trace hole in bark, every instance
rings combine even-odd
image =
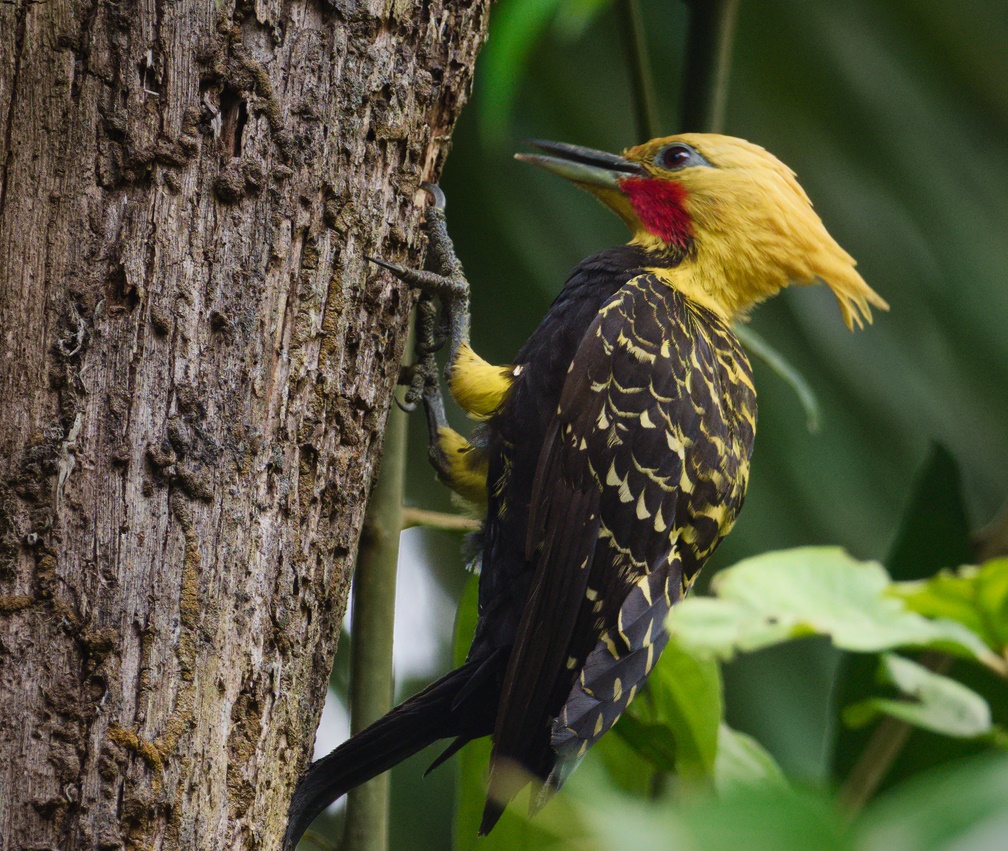
[[[110,315],[124,311],[128,313],[133,311],[139,304],[140,298],[136,288],[128,280],[125,268],[122,262],[118,260],[114,260],[108,269],[106,295],[107,304],[106,308]]]
[[[238,91],[226,84],[222,90],[220,96],[221,142],[223,150],[233,157],[241,157],[242,147],[242,136],[248,119],[247,104]]]
[[[226,316],[217,310],[213,310],[210,315],[209,322],[211,331],[218,334],[223,334],[231,331],[231,323]]]
[[[247,123],[248,116],[247,113],[247,105],[245,101],[241,100],[238,107],[238,112],[236,122],[236,129],[234,155],[239,157],[241,153],[241,145],[244,129]]]
[[[306,443],[299,446],[300,458],[300,464],[302,473],[309,472],[313,472],[317,464],[318,454],[314,446]]]
[[[160,92],[160,84],[154,66],[154,56],[152,50],[148,50],[144,61],[140,62],[138,66],[139,77],[142,90],[147,94],[157,96]]]

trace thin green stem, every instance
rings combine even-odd
[[[804,376],[794,367],[761,336],[747,326],[738,324],[733,328],[736,335],[749,352],[762,360],[780,377],[789,385],[796,394],[805,413],[807,429],[811,433],[818,433],[821,422],[821,412],[817,398]]]
[[[631,88],[638,141],[643,142],[659,136],[652,71],[638,0],[618,0],[618,17],[620,29],[631,77]]]
[[[735,26],[740,0],[686,0],[691,9],[687,47],[685,78],[682,89],[680,130],[694,132],[721,132],[723,126]]]
[[[351,733],[356,734],[391,709],[393,696],[392,660],[396,579],[406,458],[407,416],[393,404],[387,418],[380,472],[367,507],[354,579],[350,680],[350,703]],[[389,778],[383,774],[349,792],[342,851],[386,851],[388,844]],[[407,352],[412,350],[412,332],[407,343]]]
[[[869,801],[882,783],[909,739],[912,731],[911,725],[904,721],[893,717],[886,717],[879,724],[838,792],[838,799],[842,808],[848,815],[853,816]],[[952,665],[952,658],[943,654],[930,652],[921,655],[919,662],[937,674],[947,674]]]
[[[459,514],[453,514],[423,509],[411,506],[402,506],[402,529],[417,527],[429,528],[452,532],[466,532],[479,530],[481,523],[479,519]]]
[[[872,734],[865,748],[839,792],[839,801],[842,809],[851,815],[856,814],[868,801],[880,785],[909,738],[911,731],[910,725],[903,721],[887,716],[878,725]]]

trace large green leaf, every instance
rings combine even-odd
[[[880,851],[992,851],[1003,847],[1008,814],[1008,757],[986,757],[947,766],[894,788],[886,797],[870,805],[850,824],[823,791],[797,789],[781,784],[737,785],[718,796],[691,800],[685,807],[654,807],[617,795],[581,802],[585,820],[592,826],[592,841],[577,839],[558,846],[566,849],[600,847],[617,851],[666,848],[692,851]]]
[[[717,597],[688,599],[674,607],[667,620],[668,631],[687,648],[729,660],[737,651],[750,651],[806,635],[826,635],[841,649],[859,652],[875,652],[904,647],[934,647],[996,665],[998,661],[978,636],[956,621],[928,619],[907,609],[902,601],[887,593],[891,584],[883,567],[877,563],[856,561],[839,548],[825,547],[773,552],[747,559],[716,575],[712,587]]]
[[[937,851],[941,849],[961,851],[990,851],[1004,847],[1008,827],[1008,756],[985,756],[934,770],[902,784],[869,806],[855,823],[853,832],[857,847],[863,851]]]
[[[733,729],[726,724],[722,724],[719,730],[717,755],[715,765],[715,782],[717,790],[722,794],[737,785],[785,784],[784,775],[779,766],[767,750],[752,737]]]
[[[736,784],[717,796],[690,799],[685,805],[649,807],[644,802],[614,793],[609,795],[574,799],[590,832],[547,847],[558,849],[609,849],[613,851],[671,848],[687,851],[809,851],[952,851],[990,851],[1003,847],[1008,815],[1008,757],[986,757],[947,766],[895,787],[887,796],[869,805],[852,823],[843,817],[826,792],[790,787],[782,783]]]
[[[879,680],[896,687],[907,699],[872,697],[847,707],[842,715],[846,724],[857,727],[864,726],[883,714],[902,720],[912,725],[950,736],[962,738],[973,738],[991,733],[993,729],[990,708],[986,700],[974,691],[948,677],[940,675],[917,663],[893,654],[883,654],[879,669]]]
[[[681,806],[649,806],[647,802],[616,794],[580,801],[583,817],[591,829],[594,846],[612,851],[638,851],[642,849],[676,849],[680,851],[817,851],[853,851],[844,822],[836,808],[822,793],[792,789],[783,784],[737,785],[716,796],[691,797]],[[585,848],[584,840],[575,840],[565,845],[565,849]]]
[[[674,642],[670,642],[649,676],[647,688],[633,702],[615,729],[624,740],[659,769],[676,772],[687,781],[703,780],[713,775],[722,710],[720,673],[716,661],[687,652]]]
[[[1008,661],[1008,558],[994,559],[979,567],[965,566],[954,572],[944,571],[925,581],[897,583],[893,589],[905,602],[908,608],[931,618],[943,618],[958,621],[983,638],[996,653]]]
[[[834,804],[819,792],[790,787],[780,782],[756,785],[737,785],[718,796],[681,808],[680,818],[692,842],[690,847],[702,851],[713,849],[721,851],[795,851],[810,849],[829,851],[851,848],[844,823]]]

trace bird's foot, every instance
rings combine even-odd
[[[470,287],[447,231],[444,209],[446,197],[436,184],[423,183],[424,188],[431,196],[434,202],[426,211],[424,225],[428,235],[427,269],[421,270],[411,269],[376,258],[367,258],[372,262],[387,270],[404,282],[419,289],[427,296],[438,299],[442,307],[442,314],[434,323],[435,330],[428,336],[418,332],[417,343],[418,357],[429,353],[431,345],[449,343],[448,371],[450,371],[460,344],[468,339],[470,322],[469,305]]]
[[[447,373],[451,370],[461,343],[468,340],[470,319],[469,308],[469,286],[447,231],[444,212],[445,196],[437,185],[424,183],[424,187],[434,202],[426,211],[424,225],[428,235],[427,269],[421,270],[411,269],[375,258],[367,258],[422,293],[417,306],[416,330],[414,348],[415,362],[402,370],[399,383],[407,387],[403,402],[396,401],[401,409],[412,413],[422,402],[428,426],[428,453],[431,464],[442,481],[449,473],[448,460],[439,444],[438,433],[448,426],[435,355],[447,342],[449,346]]]
[[[445,299],[468,298],[469,288],[468,282],[464,278],[458,279],[427,270],[416,270],[369,256],[368,261],[387,270],[396,277],[406,283],[426,293]]]
[[[417,306],[414,349],[415,362],[401,370],[398,384],[408,387],[403,402],[396,401],[398,406],[405,412],[413,412],[419,403],[433,392],[440,396],[439,378],[437,364],[434,356],[446,343],[446,334],[436,301],[425,293],[420,299]]]
[[[422,402],[428,429],[428,458],[439,479],[446,482],[450,480],[450,467],[448,459],[439,441],[439,436],[442,430],[449,427],[446,415],[439,377],[439,371],[434,355],[430,353],[422,357],[414,363],[401,369],[398,383],[407,388],[402,401],[394,397],[398,407],[406,413],[413,413]]]
[[[387,270],[402,281],[431,295],[444,299],[468,298],[470,288],[447,231],[445,216],[445,195],[438,185],[424,182],[422,186],[432,197],[434,203],[426,209],[423,227],[428,236],[428,246],[426,266],[424,270],[411,269],[373,257],[366,258],[371,262]]]

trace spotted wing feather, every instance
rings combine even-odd
[[[563,386],[556,415],[541,453],[532,491],[525,556],[536,566],[532,587],[506,674],[492,762],[510,758],[558,786],[563,777],[553,771],[558,755],[562,765],[580,754],[614,723],[645,679],[664,646],[663,618],[728,527],[741,503],[753,435],[735,409],[755,409],[750,385],[724,373],[715,349],[730,347],[723,360],[744,357],[725,323],[693,305],[647,273],[627,282],[597,315],[578,348]],[[492,788],[483,829],[487,830],[514,789]],[[694,518],[704,518],[692,535],[683,531]]]
[[[588,451],[612,460],[602,487],[600,525],[609,532],[610,556],[596,552],[595,565],[618,570],[627,583],[610,603],[601,607],[603,631],[581,668],[551,728],[551,744],[558,758],[549,784],[557,789],[572,766],[617,720],[643,684],[668,640],[662,624],[671,606],[686,593],[701,566],[733,524],[743,500],[755,427],[755,398],[748,363],[733,334],[720,319],[661,286],[653,277],[643,276],[626,285],[632,294],[608,307],[625,319],[613,348],[611,384],[605,408],[616,425],[603,446],[589,441]],[[621,433],[619,422],[636,417],[636,428]],[[646,381],[635,360],[648,369]],[[634,357],[618,356],[621,346]]]

